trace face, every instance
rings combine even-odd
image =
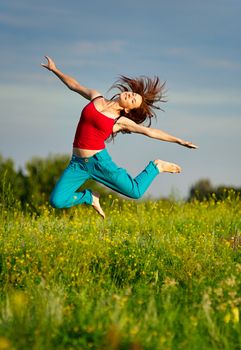
[[[142,98],[139,94],[129,91],[125,92],[122,92],[119,97],[119,102],[121,106],[122,107],[130,110],[135,108],[139,108],[142,102]]]

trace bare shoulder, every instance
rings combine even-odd
[[[92,100],[98,97],[103,97],[102,94],[98,91],[93,89],[91,90],[90,91],[90,100]]]

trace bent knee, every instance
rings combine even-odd
[[[138,200],[139,199],[142,197],[142,194],[138,192],[133,192],[130,197],[130,198]]]
[[[60,197],[52,195],[50,197],[49,203],[50,201],[50,204],[53,208],[60,209],[65,207],[64,204],[63,200]]]

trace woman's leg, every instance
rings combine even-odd
[[[81,192],[76,192],[81,185],[87,180],[91,178],[124,195],[128,197],[136,199],[141,198],[154,179],[159,173],[164,171],[173,172],[179,172],[180,168],[174,164],[158,160],[154,162],[152,160],[139,175],[133,178],[127,173],[125,169],[119,167],[114,163],[106,150],[104,149],[93,156],[88,158],[81,158],[73,156],[69,165],[63,173],[56,185],[51,195],[50,202],[54,208],[67,208],[79,204],[85,203],[93,206],[101,216],[106,217],[99,203],[99,195],[87,189]]]
[[[137,176],[133,178],[128,174],[126,170],[117,166],[111,159],[111,158],[105,149],[94,157],[98,158],[91,164],[91,177],[95,180],[120,193],[128,197],[132,198],[137,199],[141,198],[154,179],[159,173],[159,171],[156,164],[152,161],[148,164],[144,170]]]
[[[89,174],[86,171],[82,165],[72,160],[71,159],[70,163],[61,176],[56,185],[50,197],[50,201],[51,205],[55,208],[68,208],[75,205],[84,203],[92,205],[92,192],[89,190],[85,190],[81,192],[76,192],[83,183],[90,178]]]

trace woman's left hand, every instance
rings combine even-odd
[[[42,66],[43,67],[49,70],[49,71],[53,71],[56,70],[56,66],[54,61],[48,56],[44,56],[47,60],[47,64],[43,64],[43,63],[41,64]]]
[[[179,144],[185,147],[193,149],[197,149],[199,147],[191,142],[186,141],[184,140],[180,140]]]

